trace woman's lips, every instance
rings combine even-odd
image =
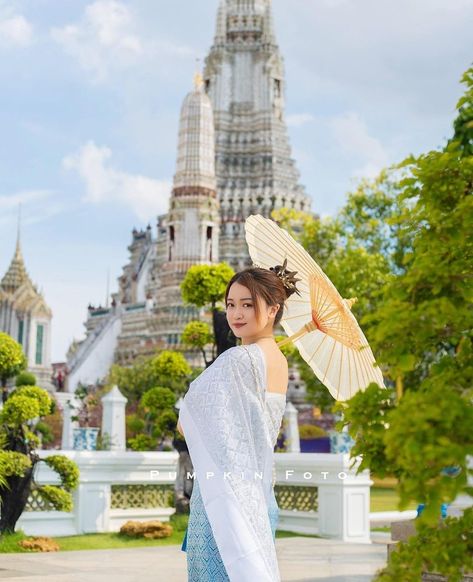
[[[236,324],[235,322],[234,327],[238,327],[238,328],[243,326],[247,324],[244,323],[242,324]]]

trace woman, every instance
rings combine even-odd
[[[241,345],[226,350],[191,384],[180,409],[178,428],[185,438],[193,465],[195,481],[190,503],[189,523],[182,549],[187,551],[188,582],[278,582],[280,578],[274,542],[278,511],[273,486],[273,452],[285,408],[288,374],[287,362],[274,340],[273,328],[281,319],[285,300],[297,289],[280,265],[269,270],[253,266],[235,274],[228,284],[225,295],[227,320],[234,334],[241,339]]]

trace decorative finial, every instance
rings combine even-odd
[[[21,203],[19,203],[18,214],[17,233],[16,249],[16,253],[17,255],[20,251],[20,245],[21,225]]]
[[[200,90],[203,86],[203,78],[200,72],[196,72],[194,76],[194,86],[196,90]]]
[[[204,82],[203,83],[203,78],[201,73],[200,64],[200,58],[196,58],[196,71],[194,75],[194,86],[196,90],[200,90],[203,86]]]

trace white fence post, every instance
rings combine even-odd
[[[276,485],[314,487],[318,488],[317,505],[306,511],[287,509],[280,509],[278,529],[302,533],[317,534],[324,537],[334,538],[349,542],[370,543],[370,525],[369,521],[371,480],[368,471],[364,471],[358,475],[355,474],[356,466],[350,469],[351,460],[348,454],[314,453],[275,453]]]
[[[73,450],[73,429],[78,427],[79,423],[76,421],[72,421],[73,410],[71,406],[76,409],[79,404],[75,395],[69,392],[55,392],[54,396],[62,412],[63,425],[62,434],[61,450]]]
[[[332,455],[339,458],[340,464],[329,476],[318,485],[319,519],[319,535],[326,537],[333,537],[347,542],[370,543],[370,487],[373,483],[367,470],[355,476],[355,468],[349,469],[351,462],[348,454]]]
[[[101,533],[109,531],[111,502],[111,486],[107,483],[85,483],[79,485],[75,498],[75,503],[77,503],[76,517],[77,521],[77,530],[82,533]]]
[[[127,399],[122,394],[117,386],[114,386],[111,391],[106,394],[101,400],[103,405],[102,422],[102,436],[108,434],[111,441],[109,450],[126,451],[126,431],[125,410]]]
[[[296,453],[300,452],[300,443],[298,423],[298,411],[296,407],[288,400],[285,411],[284,415],[286,426],[286,435],[288,443],[287,446],[287,452]]]

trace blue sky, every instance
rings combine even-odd
[[[88,302],[104,304],[109,271],[112,292],[128,255],[132,227],[155,226],[155,215],[166,211],[175,164],[179,110],[184,97],[191,87],[196,58],[204,58],[212,42],[218,0],[86,0],[0,0],[0,273],[5,271],[14,252],[18,206],[22,202],[22,246],[27,268],[53,310],[53,361],[62,361],[71,339],[82,337]],[[286,63],[286,114],[293,151],[303,183],[313,200],[312,209],[322,215],[334,214],[360,176],[373,176],[382,167],[408,156],[441,146],[450,135],[455,103],[463,91],[459,79],[473,59],[473,0],[273,0],[277,38]]]

